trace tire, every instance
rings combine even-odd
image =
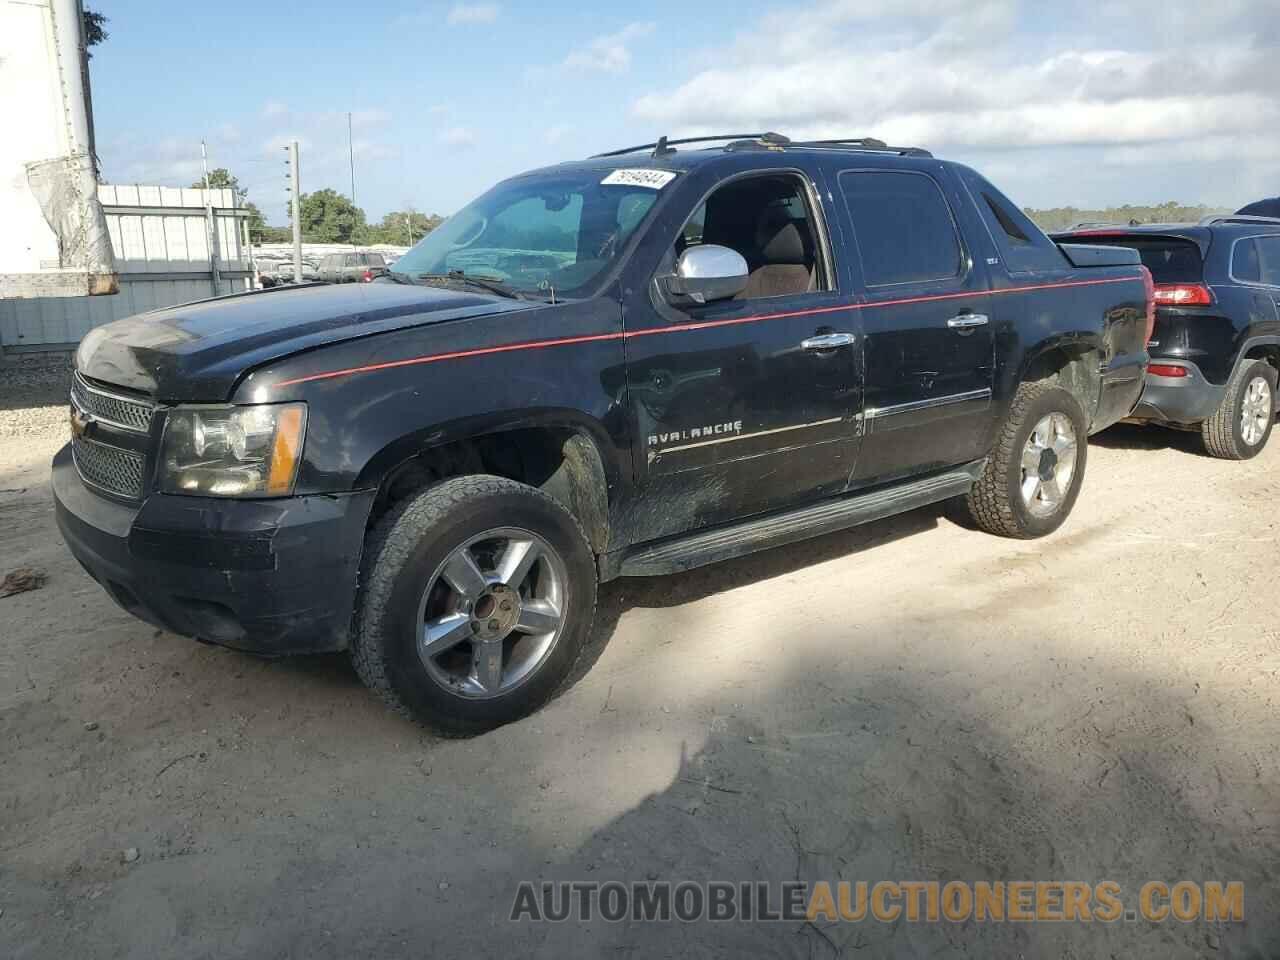
[[[1022,383],[1016,391],[1011,407],[978,481],[964,499],[964,510],[975,526],[993,534],[1020,539],[1042,538],[1060,527],[1072,510],[1083,482],[1087,458],[1087,420],[1078,399],[1054,378]],[[1038,478],[1045,472],[1054,476],[1053,487],[1043,482],[1030,500],[1024,495],[1024,454],[1032,464],[1037,461],[1032,445],[1048,438],[1052,439],[1053,458],[1045,458],[1046,451],[1040,448],[1038,466],[1031,471]],[[1068,440],[1066,424],[1074,438],[1073,466],[1066,475]]]
[[[376,525],[366,544],[351,652],[356,671],[366,685],[395,710],[449,737],[478,734],[528,715],[551,699],[570,675],[590,635],[597,588],[595,558],[577,521],[556,500],[536,489],[504,478],[481,475],[449,479],[401,503]],[[529,543],[530,569],[502,580],[503,561],[515,543]],[[536,634],[555,618],[560,617],[553,633]],[[469,591],[454,588],[459,580],[473,584]],[[524,565],[519,559],[510,562],[510,570]],[[436,639],[424,627],[433,623]]]
[[[1263,360],[1246,361],[1240,364],[1229,382],[1221,403],[1213,415],[1202,423],[1201,432],[1206,451],[1213,457],[1231,460],[1245,460],[1253,458],[1265,447],[1271,433],[1274,417],[1277,374],[1275,369]],[[1256,412],[1252,423],[1246,428],[1246,408]],[[1264,407],[1266,412],[1264,426],[1260,423]]]

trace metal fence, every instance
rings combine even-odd
[[[94,326],[156,308],[248,289],[253,285],[245,212],[230,189],[207,190],[150,186],[99,185],[98,192],[106,217],[121,292],[109,296],[0,300],[0,348],[6,351],[71,349]]]

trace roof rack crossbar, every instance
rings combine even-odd
[[[722,135],[713,135],[671,139],[664,136],[657,141],[592,155],[590,159],[604,158],[623,155],[653,149],[659,146],[667,147],[692,143],[741,140],[763,139],[770,136],[777,136],[767,133],[742,133]]]
[[[1280,224],[1280,217],[1271,217],[1234,214],[1225,215],[1210,215],[1200,220],[1198,226],[1209,226],[1220,223],[1239,223]]]
[[[848,138],[826,139],[795,142],[793,146],[814,147],[850,147],[863,150],[894,153],[906,156],[933,157],[932,153],[922,148],[912,147],[892,146],[876,138],[868,137]]]

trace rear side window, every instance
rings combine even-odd
[[[866,285],[873,286],[919,282],[952,278],[960,273],[961,251],[953,219],[941,190],[932,178],[924,174],[892,171],[848,171],[839,175],[839,183],[855,230]]]
[[[1235,280],[1248,283],[1259,283],[1274,286],[1280,286],[1280,236],[1243,239],[1235,244],[1231,273]]]
[[[1015,205],[987,180],[968,168],[958,166],[957,170],[1002,255],[1008,270],[1014,273],[1061,269],[1067,265],[1064,257],[1053,242]]]

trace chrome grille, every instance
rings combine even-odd
[[[140,498],[143,490],[144,459],[140,454],[101,443],[81,437],[73,437],[72,444],[73,459],[80,474],[85,481],[106,491],[122,496],[134,499]]]
[[[145,400],[135,399],[106,391],[87,383],[77,372],[72,381],[71,398],[74,405],[80,410],[103,422],[128,430],[141,433],[148,433],[155,407]]]

